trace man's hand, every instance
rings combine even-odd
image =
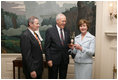
[[[71,43],[67,46],[69,46],[69,48],[74,49],[74,44]]]
[[[51,67],[53,66],[52,60],[49,60],[48,62],[48,66]]]
[[[32,71],[30,74],[32,78],[36,78],[37,76],[36,71]]]

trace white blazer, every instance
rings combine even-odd
[[[75,62],[80,63],[92,63],[93,62],[92,57],[94,55],[95,51],[95,37],[91,34],[88,32],[87,32],[84,38],[83,39],[82,41],[81,38],[81,34],[75,37],[74,41],[75,39],[75,42],[73,43],[78,44],[82,47],[82,51],[78,50],[74,48],[72,51],[72,52],[76,54],[75,58],[74,59]]]

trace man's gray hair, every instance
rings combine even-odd
[[[29,23],[34,23],[34,20],[39,18],[35,17],[36,16],[30,16],[32,17],[28,18],[28,25],[29,27]]]
[[[61,16],[65,16],[66,17],[64,14],[60,13],[61,14],[57,14],[56,19],[57,20],[61,18]]]

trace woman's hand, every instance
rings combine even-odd
[[[82,47],[78,44],[74,44],[75,49],[78,49],[82,51]]]

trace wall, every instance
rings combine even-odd
[[[113,77],[113,66],[115,65],[116,68],[117,66],[117,25],[116,20],[112,21],[110,20],[109,9],[109,4],[110,2],[105,1],[103,2],[99,1],[97,2],[96,3],[97,6],[96,11],[97,9],[96,14],[97,12],[96,17],[96,53],[95,58],[96,56],[95,61],[95,78],[100,79],[112,79]],[[115,77],[116,79],[116,76]]]
[[[21,57],[21,55],[19,54],[2,54],[1,57],[1,78],[4,79],[13,79],[13,65],[12,61],[16,59],[17,57]],[[74,79],[74,62],[72,58],[71,57],[70,55],[70,62],[68,67],[68,71],[67,78],[70,79]],[[48,78],[48,74],[46,73],[48,73],[48,69],[46,68],[44,68],[43,79],[47,79]],[[21,76],[20,76],[23,80],[25,77],[23,73],[22,69],[22,67],[20,71]],[[17,72],[18,70],[16,66],[15,71],[16,69],[16,75],[15,73],[16,77],[17,79],[18,77],[18,73]],[[94,78],[94,62],[93,65],[93,73],[92,77]]]

